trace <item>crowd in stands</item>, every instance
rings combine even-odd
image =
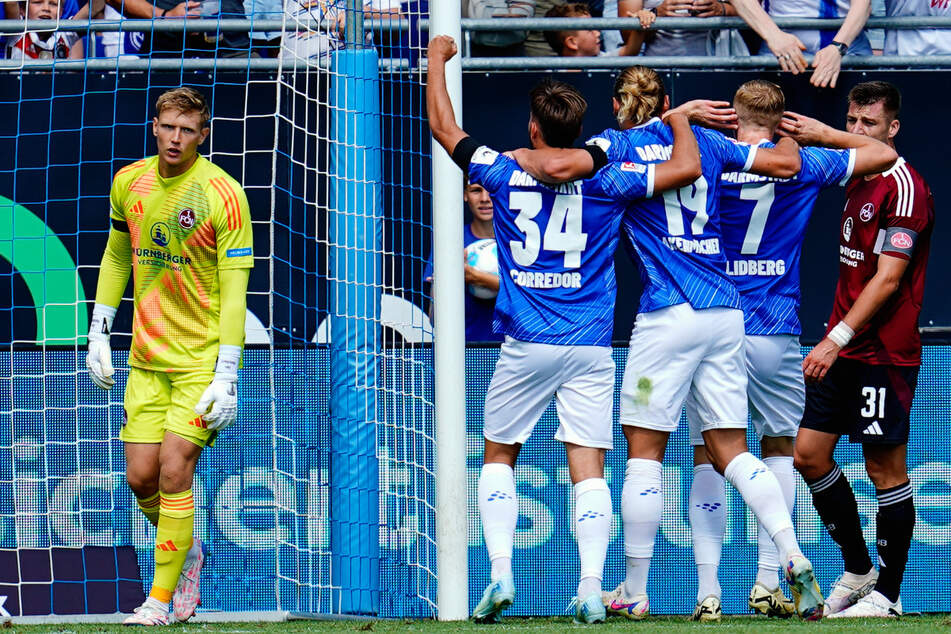
[[[345,46],[346,0],[89,0],[80,6],[76,0],[5,0],[3,19],[59,19],[61,23],[56,31],[19,33],[4,37],[5,57],[32,59],[80,59],[87,57],[153,56],[158,57],[279,57],[302,59],[318,59]],[[142,33],[130,31],[98,34],[91,37],[82,37],[68,29],[69,20],[90,19],[143,19],[162,20],[192,18],[211,18],[284,21],[288,32],[282,37],[280,31],[165,32]],[[401,17],[409,12],[418,17],[428,12],[427,0],[366,0],[363,5],[363,19],[383,20]],[[377,38],[390,45],[392,36],[385,32]],[[367,41],[373,42],[373,34],[367,33]],[[316,22],[321,28],[309,28]]]
[[[865,26],[869,16],[951,16],[951,4],[926,0],[842,0],[832,3],[819,0],[620,0],[591,0],[587,2],[566,2],[562,0],[464,0],[464,17],[477,18],[638,17],[644,30],[618,31],[481,31],[470,34],[472,56],[579,56],[612,55],[680,56],[775,54],[784,70],[799,72],[806,68],[804,53],[814,55],[813,83],[821,86],[834,85],[843,55],[869,55],[874,54],[923,55],[951,53],[951,31],[938,29],[887,30],[885,35],[866,31]],[[651,27],[655,18],[675,17],[699,19],[735,16],[742,18],[750,28],[742,30],[670,30]],[[840,18],[845,20],[840,28],[828,31],[780,30],[772,18]]]
[[[469,37],[469,56],[677,56],[775,54],[784,70],[798,72],[807,68],[804,53],[814,55],[813,83],[820,86],[835,85],[842,56],[876,54],[922,55],[951,53],[951,30],[931,29],[889,30],[884,34],[864,29],[869,16],[951,16],[951,3],[926,0],[774,0],[595,0],[569,3],[563,0],[462,0],[463,18],[637,17],[643,29],[626,31],[606,30],[524,31],[472,31]],[[63,23],[57,31],[17,33],[3,38],[6,58],[80,59],[84,57],[153,56],[250,56],[316,59],[344,46],[345,0],[85,0],[26,0],[6,0],[3,18],[61,19]],[[69,19],[177,19],[203,17],[285,20],[290,27],[282,39],[280,31],[188,33],[156,32],[115,32],[83,37],[68,30]],[[427,15],[430,0],[364,0],[364,17],[378,19]],[[750,29],[674,30],[653,27],[656,18],[676,17],[699,19],[732,16],[741,17]],[[845,19],[840,29],[825,31],[781,30],[772,19],[785,17]],[[394,45],[406,36],[379,31],[374,35],[381,46]],[[313,20],[321,24],[319,30],[307,27]]]

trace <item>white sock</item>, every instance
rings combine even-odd
[[[154,597],[150,596],[146,599],[145,604],[150,606],[158,610],[162,611],[166,613],[169,611],[169,604],[166,602],[162,602]]]
[[[726,495],[724,478],[716,472],[711,464],[695,465],[689,497],[689,508],[688,512],[692,533],[693,546],[698,575],[698,601],[710,595],[721,597],[721,590],[717,576],[726,525]]]
[[[780,564],[779,556],[774,543],[761,524],[758,524],[758,568],[756,581],[771,590],[777,588],[779,584],[778,568]],[[781,487],[788,511],[792,515],[795,500],[796,484],[796,477],[792,456],[775,456],[762,459],[776,477]]]
[[[580,566],[580,579],[577,596],[582,600],[593,593],[601,591],[601,583],[608,545],[610,540],[610,531],[612,515],[612,505],[610,493],[607,483],[603,478],[590,478],[575,484],[573,488],[575,500],[575,534],[579,552]]]
[[[763,462],[748,452],[743,452],[735,457],[727,466],[724,472],[725,477],[739,492],[747,505],[775,543],[784,560],[795,554],[801,554],[793,529],[792,521],[779,483],[776,477]]]
[[[661,463],[653,460],[641,459],[628,459],[622,494],[622,516],[624,531],[624,543],[626,562],[625,595],[631,597],[646,593],[648,573],[653,552],[656,535],[663,513],[663,473]]]
[[[485,543],[492,564],[491,579],[495,581],[512,574],[511,565],[515,530],[518,517],[518,507],[513,469],[507,465],[500,463],[488,463],[482,467],[478,484],[478,501]]]

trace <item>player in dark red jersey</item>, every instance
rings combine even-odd
[[[840,224],[840,272],[829,328],[825,337],[802,362],[807,385],[805,412],[795,444],[795,464],[811,489],[814,505],[830,534],[842,549],[845,570],[826,601],[827,617],[884,617],[901,615],[900,587],[914,528],[915,512],[906,463],[906,448],[909,435],[909,416],[921,359],[921,345],[917,323],[921,307],[935,209],[930,189],[917,172],[901,158],[882,174],[853,178],[847,186],[847,201]],[[894,85],[878,81],[859,84],[850,91],[846,130],[878,139],[892,146],[899,129],[900,93]],[[846,433],[851,441],[862,443],[867,472],[877,491],[879,509],[876,518],[880,571],[875,570],[864,540],[855,497],[847,480],[833,459],[835,444]],[[812,120],[791,118],[784,122],[784,129],[794,137],[807,132]]]

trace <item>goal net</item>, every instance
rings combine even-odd
[[[0,279],[6,288],[0,319],[0,608],[16,616],[132,611],[152,582],[154,535],[125,483],[121,429],[132,311],[130,290],[120,306],[112,339],[117,384],[107,393],[92,384],[85,369],[85,335],[109,224],[108,188],[117,169],[156,152],[150,124],[158,94],[184,84],[201,89],[212,106],[211,135],[200,151],[242,183],[251,204],[255,262],[250,283],[238,422],[203,453],[195,476],[196,535],[209,545],[210,556],[201,581],[205,610],[433,616],[436,603],[434,400],[432,334],[422,276],[431,248],[429,140],[419,62],[427,2],[367,2],[365,12],[343,11],[344,3],[291,1],[272,11],[265,2],[221,3],[217,14],[202,4],[217,26],[198,36],[157,31],[154,36],[95,34],[62,38],[69,50],[84,45],[77,62],[30,55],[0,64],[0,115],[10,124],[0,138],[7,167],[0,167]],[[218,17],[265,21],[268,31],[239,35],[221,27]],[[6,38],[33,42],[26,26]],[[56,35],[70,28],[66,5]],[[138,59],[128,55],[138,42]]]

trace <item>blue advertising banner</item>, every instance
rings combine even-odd
[[[203,577],[203,609],[332,612],[339,603],[339,591],[331,585],[328,510],[330,450],[328,349],[248,351],[240,382],[242,404],[238,421],[201,458],[195,483],[196,534],[209,543],[211,556]],[[118,383],[108,395],[92,385],[84,371],[82,355],[72,351],[0,353],[0,560],[14,552],[49,553],[71,548],[134,547],[146,590],[150,579],[154,531],[139,512],[124,480],[123,448],[117,438],[123,419],[124,353],[115,351]],[[435,572],[433,457],[435,452],[431,410],[424,402],[402,399],[400,390],[432,396],[431,350],[405,349],[382,363],[380,399],[377,408],[379,476],[380,615],[428,617],[434,614]],[[926,347],[912,419],[909,466],[916,497],[917,521],[902,600],[907,611],[951,611],[951,446],[951,409],[946,388],[951,370],[951,347]],[[570,531],[570,481],[561,446],[552,438],[558,422],[551,406],[524,447],[516,472],[520,510],[514,561],[518,594],[511,614],[560,615],[574,592],[578,570],[575,544]],[[687,613],[694,606],[696,586],[686,505],[692,466],[684,427],[672,436],[665,462],[665,513],[658,537],[649,588],[653,613]],[[499,349],[473,347],[467,351],[469,478],[470,607],[478,600],[489,573],[475,501],[482,446],[481,431],[482,403]],[[743,613],[756,568],[756,526],[737,495],[730,490],[727,534],[720,576],[726,613]],[[815,567],[825,590],[842,570],[838,551],[821,524],[801,483],[794,520],[800,540]],[[625,443],[615,420],[615,448],[608,453],[607,474],[616,509],[604,586],[613,587],[624,574],[619,506],[625,459]],[[875,492],[864,473],[859,447],[842,443],[836,456],[855,488],[868,544],[874,550]],[[0,596],[15,595],[5,606],[26,614],[51,613],[54,602],[20,602],[23,587],[9,584],[0,570]],[[73,569],[67,578],[57,577],[55,564],[53,578],[38,580],[64,592],[82,581]],[[614,349],[620,380],[627,349]],[[318,379],[308,383],[295,379],[305,373]]]

